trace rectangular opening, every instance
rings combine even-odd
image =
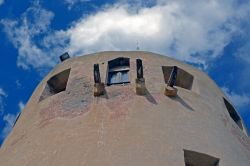
[[[41,96],[39,101],[43,100],[48,97],[54,95],[58,93],[66,90],[66,88],[69,76],[70,70],[71,69],[66,69],[68,70],[65,70],[55,75],[48,80],[44,90]]]
[[[233,120],[238,126],[241,130],[243,130],[243,126],[242,121],[240,117],[232,105],[224,98],[223,97],[224,103],[230,116]]]
[[[219,166],[219,159],[212,156],[206,154],[193,151],[188,150],[184,150],[184,156],[185,162],[185,166]]]
[[[190,90],[192,89],[193,79],[194,79],[193,75],[192,75],[184,70],[178,67],[176,81],[175,86],[181,87],[186,89]],[[165,82],[167,85],[170,76],[171,74],[171,72],[174,66],[162,66],[162,69],[164,77]]]
[[[130,83],[129,76],[130,65],[129,58],[128,58],[121,57],[117,58],[108,62],[107,79],[107,85],[120,84]]]

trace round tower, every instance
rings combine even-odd
[[[153,53],[138,51],[130,52],[102,52],[84,56],[70,58],[66,53],[61,57],[62,63],[58,64],[41,82],[37,87],[17,121],[12,131],[5,141],[0,150],[0,165],[7,166],[85,166],[171,166],[250,166],[250,142],[241,118],[227,98],[213,81],[203,72],[191,66],[167,57]]]

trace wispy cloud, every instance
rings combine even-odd
[[[222,89],[231,102],[238,108],[241,108],[246,106],[250,104],[250,94],[238,94],[229,90],[228,88],[224,87]]]
[[[247,35],[249,36],[246,40],[246,43],[241,47],[235,55],[237,57],[241,59],[242,61],[241,69],[242,67],[242,69],[238,76],[239,76],[239,83],[238,83],[240,87],[249,93],[250,93],[250,83],[249,79],[250,67],[250,43],[249,39],[250,39],[250,34]],[[250,27],[250,20],[249,22],[249,29]]]
[[[0,89],[0,96],[2,96],[6,97],[7,95],[5,91],[1,88]]]
[[[23,109],[25,105],[21,100],[18,104],[19,110],[14,114],[9,113],[5,115],[4,114],[3,120],[5,124],[5,125],[1,133],[0,137],[3,139],[5,139],[9,133],[10,133],[17,118],[20,113]]]
[[[38,44],[40,42],[35,40],[36,37],[42,35],[46,34],[54,14],[51,12],[42,8],[37,0],[34,4],[25,11],[20,18],[20,20],[14,20],[4,19],[0,22],[3,26],[6,33],[9,39],[18,50],[19,56],[18,55],[17,65],[22,68],[26,69],[30,67],[34,67],[38,68],[43,66],[54,66],[55,62],[50,54],[46,54],[50,52],[44,47]]]
[[[19,101],[18,106],[20,111],[18,112],[20,112],[24,109],[25,105],[25,103],[21,101]]]
[[[250,57],[249,59],[250,55],[250,41],[247,41],[238,51],[235,55],[243,59],[246,63],[250,64]],[[250,35],[249,36],[250,38]]]
[[[69,10],[71,10],[73,6],[77,5],[76,4],[85,2],[89,2],[92,0],[64,0],[64,2],[67,6]]]
[[[18,115],[18,113],[16,114],[8,114],[3,117],[3,122],[4,120],[5,125],[0,136],[2,137],[2,139],[6,138],[8,134],[9,134],[13,127],[13,125]]]
[[[11,125],[12,127],[14,123],[16,118],[16,115],[12,114],[8,114],[4,116],[3,120],[7,122],[7,124]]]
[[[0,0],[0,7],[4,2],[4,0]]]
[[[6,92],[1,88],[0,89],[0,114],[1,116],[4,112],[4,108],[5,104],[4,105],[4,100],[7,96]]]

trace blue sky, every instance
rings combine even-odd
[[[246,125],[250,130],[250,55],[250,22],[249,18],[250,10],[250,2],[241,0],[188,0],[88,0],[55,0],[51,1],[41,0],[30,1],[0,0],[0,48],[1,52],[0,71],[0,145],[11,130],[13,124],[18,114],[22,110],[35,88],[48,71],[59,62],[58,56],[66,51],[75,56],[105,50],[135,50],[138,42],[141,50],[156,52],[167,55],[198,67],[210,75],[226,94],[244,119]]]

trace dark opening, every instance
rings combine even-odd
[[[188,150],[184,150],[184,156],[185,162],[185,166],[219,166],[219,159],[206,154],[201,153]]]
[[[59,73],[52,77],[48,80],[44,90],[40,98],[40,101],[50,96],[54,95],[58,93],[66,90],[66,88],[69,76],[70,70],[71,69],[66,69],[68,70],[65,70]]]
[[[107,85],[118,84],[130,83],[129,78],[129,73],[130,65],[129,58],[119,57],[121,58],[117,58],[108,62],[107,79]]]
[[[190,74],[184,70],[178,67],[176,80],[175,82],[175,86],[181,87],[186,89],[190,90],[192,89],[193,79],[193,75]],[[162,69],[164,77],[165,83],[167,84],[169,80],[171,73],[174,67],[175,66],[162,66]]]
[[[230,116],[238,126],[239,128],[243,130],[243,126],[242,121],[236,110],[235,111],[234,107],[224,98],[223,97],[224,103]]]
[[[100,75],[99,64],[94,64],[94,71],[93,69],[94,81],[96,83],[101,83],[101,79]]]
[[[143,69],[142,60],[140,59],[136,59],[137,73],[137,79],[143,79]]]

